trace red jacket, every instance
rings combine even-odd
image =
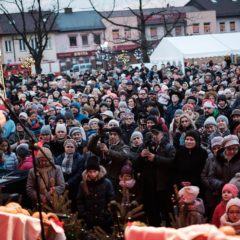
[[[212,219],[212,224],[213,224],[217,227],[219,228],[221,223],[220,224],[220,219],[223,214],[225,213],[226,207],[226,203],[222,201],[216,206],[216,207],[213,214]]]
[[[32,156],[27,156],[22,162],[18,164],[17,169],[20,170],[30,170],[33,166],[33,161]]]

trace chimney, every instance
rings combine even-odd
[[[68,8],[64,8],[64,13],[68,14],[71,13],[72,13],[72,8],[66,7]]]

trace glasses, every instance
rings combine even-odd
[[[226,150],[229,151],[237,151],[238,149],[238,147],[226,147]]]

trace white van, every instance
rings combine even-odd
[[[85,73],[85,71],[93,69],[92,68],[92,64],[90,63],[83,63],[81,64],[77,64],[73,65],[72,70],[71,68],[71,72],[76,73]]]

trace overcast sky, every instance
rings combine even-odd
[[[149,8],[164,7],[168,3],[171,5],[178,6],[182,6],[188,2],[190,0],[143,0],[143,5],[145,8]],[[66,6],[68,2],[72,1],[70,7],[72,7],[74,11],[88,10],[92,9],[90,4],[88,0],[58,0],[60,1],[61,8],[67,7]],[[116,5],[115,9],[118,10],[123,9],[127,9],[127,7],[135,8],[139,8],[138,7],[139,0],[116,0]],[[94,4],[96,4],[98,10],[111,10],[113,5],[113,0],[93,0]],[[43,8],[45,6],[49,8],[56,0],[41,0]],[[12,4],[7,6],[8,9],[12,12],[17,12],[15,6],[14,8],[14,4]],[[27,6],[35,0],[23,0],[25,6],[27,11]],[[0,3],[6,6],[5,2],[0,0]],[[9,0],[9,2],[11,1],[13,2],[18,0]]]

